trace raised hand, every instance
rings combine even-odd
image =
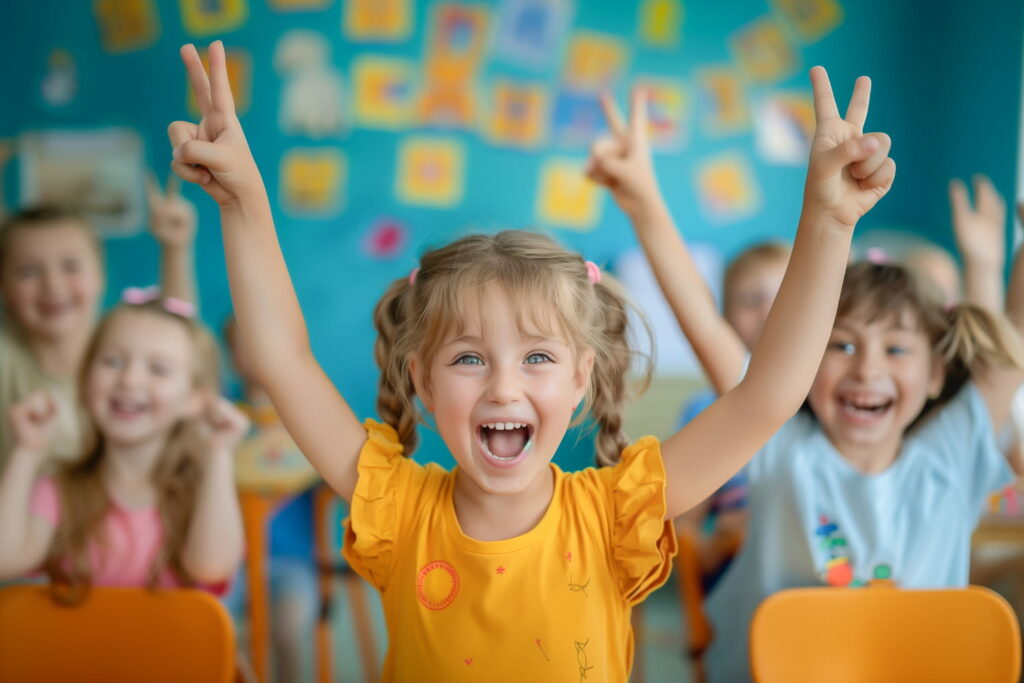
[[[239,409],[226,399],[220,396],[211,394],[205,398],[202,411],[199,416],[200,420],[200,433],[205,443],[206,451],[210,453],[226,452],[230,454],[249,428],[249,420]]]
[[[592,144],[590,157],[585,170],[589,178],[607,188],[620,208],[629,216],[637,219],[642,212],[661,199],[652,163],[649,142],[646,92],[637,86],[631,93],[629,122],[624,120],[613,97],[607,92],[600,97],[609,132]]]
[[[972,208],[965,183],[958,179],[949,182],[949,194],[954,232],[958,247],[965,260],[979,265],[1001,267],[1005,260],[1006,204],[988,177],[978,174],[973,177],[975,204]]]
[[[240,199],[254,192],[263,193],[262,182],[236,114],[227,72],[225,51],[221,41],[214,41],[209,48],[209,75],[204,67],[194,45],[190,44],[181,47],[181,54],[201,116],[199,124],[181,121],[171,123],[167,131],[174,149],[172,168],[182,179],[199,184],[222,207],[236,203]]]
[[[165,189],[161,190],[155,177],[151,174],[146,175],[146,185],[150,214],[150,229],[155,239],[165,248],[185,248],[190,247],[195,237],[197,221],[195,206],[180,194],[181,179],[173,173],[168,178]]]
[[[816,131],[811,147],[804,199],[804,211],[832,220],[839,225],[851,229],[890,189],[895,176],[895,163],[888,155],[891,145],[889,136],[882,133],[864,134],[863,129],[868,111],[871,80],[863,76],[857,79],[844,119],[840,118],[827,73],[823,67],[817,66],[810,70],[816,120]]]
[[[37,391],[17,401],[9,410],[8,421],[14,435],[15,448],[20,448],[39,456],[46,455],[55,432],[58,407],[51,395],[41,391]]]

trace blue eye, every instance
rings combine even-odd
[[[528,364],[536,364],[548,362],[552,362],[552,358],[546,353],[537,352],[531,354],[527,357],[525,362]]]
[[[831,349],[836,350],[840,352],[848,355],[852,355],[855,351],[855,347],[852,343],[842,342],[833,342],[830,346]]]
[[[40,267],[36,265],[25,265],[27,266],[22,266],[16,269],[16,274],[19,279],[26,279],[32,277],[38,277],[42,272]]]
[[[902,355],[908,353],[909,351],[907,348],[899,346],[892,346],[887,348],[887,353],[894,355]]]
[[[102,366],[109,368],[119,368],[123,366],[123,360],[119,356],[113,355],[104,355],[99,358],[99,361]]]
[[[482,359],[478,356],[474,354],[465,354],[458,357],[453,363],[454,366],[460,364],[465,365],[482,365],[483,363]]]

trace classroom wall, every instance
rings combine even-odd
[[[534,150],[495,145],[474,129],[452,130],[412,125],[394,131],[373,129],[352,123],[352,67],[357,57],[371,53],[408,59],[421,66],[430,53],[426,28],[435,2],[413,2],[411,35],[396,43],[362,42],[342,34],[343,0],[325,0],[323,9],[297,12],[274,11],[275,0],[126,2],[153,8],[158,27],[149,46],[111,54],[104,46],[96,12],[118,3],[39,0],[5,6],[0,32],[0,63],[7,64],[4,104],[0,109],[0,139],[39,129],[127,126],[142,136],[146,161],[162,174],[171,159],[165,131],[170,120],[191,117],[186,107],[186,83],[176,50],[183,42],[219,39],[247,53],[252,76],[249,107],[241,118],[274,204],[280,237],[320,361],[360,415],[372,415],[375,380],[370,312],[389,280],[409,274],[422,250],[469,229],[538,226],[598,263],[611,265],[619,253],[635,245],[627,223],[610,201],[599,200],[592,221],[571,227],[538,214],[539,176],[552,158],[583,162],[587,147],[546,136]],[[570,3],[569,25],[544,63],[535,67],[496,57],[485,47],[477,81],[483,100],[497,78],[511,78],[538,84],[552,97],[564,89],[568,41],[579,30],[596,31],[622,41],[628,67],[614,85],[621,102],[637,76],[657,76],[680,80],[686,105],[680,124],[684,141],[675,151],[658,153],[655,164],[669,202],[687,237],[717,246],[727,258],[753,240],[791,237],[799,210],[804,168],[766,160],[749,125],[734,133],[714,134],[703,121],[716,107],[701,89],[702,70],[713,64],[737,67],[730,40],[753,21],[765,17],[778,22],[796,58],[788,74],[759,83],[743,75],[743,96],[751,104],[778,92],[809,96],[806,70],[819,62],[828,68],[842,110],[856,76],[865,72],[875,79],[868,129],[889,131],[899,170],[895,188],[863,222],[861,229],[892,228],[914,231],[950,245],[945,185],[950,176],[986,170],[1005,194],[1013,192],[1018,131],[1024,10],[1019,0],[992,0],[980,3],[865,0],[839,2],[843,21],[819,39],[800,38],[780,8],[794,3],[753,0],[683,2],[678,42],[671,47],[653,47],[640,41],[639,2],[583,0]],[[282,132],[278,123],[285,82],[273,66],[278,39],[294,28],[312,29],[326,38],[332,50],[329,65],[341,72],[347,121],[341,133],[322,140]],[[427,135],[460,145],[465,164],[462,198],[447,207],[418,206],[395,195],[398,150],[410,135]],[[297,147],[339,149],[348,166],[340,208],[320,217],[303,217],[282,207],[280,164],[287,151]],[[230,307],[215,206],[203,193],[189,187],[187,194],[199,206],[198,269],[204,318],[218,327]],[[109,305],[123,287],[155,281],[156,248],[145,234],[108,239]],[[750,170],[750,186],[716,218],[703,206],[698,183],[709,161],[731,152]],[[51,70],[54,50],[63,50],[74,64],[78,87],[69,103],[54,107],[41,95],[41,84]],[[199,36],[185,30],[185,11],[202,7],[245,10],[238,27]],[[364,240],[383,218],[408,230],[406,246],[387,258],[367,253]],[[562,460],[571,467],[590,461],[590,440],[570,437]],[[18,204],[17,164],[5,174],[6,204]],[[473,3],[487,8],[492,21],[507,2],[490,0]],[[797,5],[814,8],[829,2],[804,0]],[[428,438],[427,451],[439,448],[439,440]]]

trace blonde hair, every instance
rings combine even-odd
[[[5,267],[7,255],[13,236],[19,232],[51,228],[57,225],[74,225],[81,228],[82,233],[87,237],[102,270],[104,258],[103,249],[96,231],[91,226],[82,216],[54,205],[40,205],[23,209],[4,218],[0,225],[0,271]]]
[[[932,351],[942,359],[946,378],[939,395],[930,399],[911,427],[937,407],[942,405],[956,394],[977,368],[994,365],[1011,366],[1024,370],[1024,347],[1016,330],[1004,315],[965,303],[950,307],[945,306],[937,286],[926,277],[916,274],[905,266],[892,263],[859,262],[848,266],[844,279],[836,317],[862,316],[871,321],[910,312],[928,339]]]
[[[461,331],[463,294],[496,282],[516,301],[545,301],[552,306],[531,322],[564,332],[578,359],[584,349],[592,349],[595,355],[593,371],[582,409],[572,423],[577,425],[589,411],[597,425],[596,446],[599,464],[616,463],[628,440],[623,431],[623,414],[628,393],[627,378],[637,354],[630,346],[629,301],[622,286],[606,274],[592,285],[585,260],[546,237],[532,232],[510,230],[491,235],[471,235],[423,255],[413,283],[407,276],[394,281],[377,305],[373,318],[378,334],[374,355],[381,371],[377,404],[378,416],[396,429],[408,456],[417,444],[416,425],[422,419],[414,402],[415,391],[408,358],[415,352],[425,367],[424,381],[429,388],[429,364],[447,335]],[[646,357],[641,381],[645,386],[651,374],[650,359]],[[524,310],[517,311],[517,323],[522,327]]]
[[[72,604],[85,598],[92,583],[89,550],[92,542],[105,543],[102,533],[102,522],[111,509],[112,501],[102,479],[103,437],[92,424],[91,442],[83,459],[60,467],[55,477],[60,498],[61,516],[45,564],[53,597],[59,602]],[[157,492],[157,507],[164,531],[164,541],[150,569],[149,587],[155,587],[161,573],[168,568],[183,585],[194,585],[195,581],[182,564],[181,556],[194,505],[199,475],[196,419],[185,418],[176,424],[152,473],[152,482]],[[166,311],[159,301],[142,304],[121,304],[109,312],[99,324],[90,341],[80,371],[80,386],[84,392],[87,375],[111,321],[122,315],[141,312],[175,321],[186,329],[193,351],[192,381],[195,389],[216,391],[218,379],[218,358],[214,338],[201,323]]]

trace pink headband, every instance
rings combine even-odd
[[[600,269],[598,265],[592,261],[587,261],[585,262],[589,282],[593,285],[601,282],[602,277]]]
[[[160,289],[155,285],[143,288],[135,287],[129,287],[122,291],[121,300],[125,303],[133,305],[142,305],[158,301],[167,312],[189,320],[194,319],[196,312],[194,304],[174,297],[162,297]]]
[[[419,271],[419,267],[415,267],[411,272],[409,276],[409,285],[411,286],[415,285],[415,282]]]
[[[877,265],[883,265],[888,264],[891,260],[885,250],[879,247],[871,247],[866,250],[865,255],[866,259],[871,263]]]

